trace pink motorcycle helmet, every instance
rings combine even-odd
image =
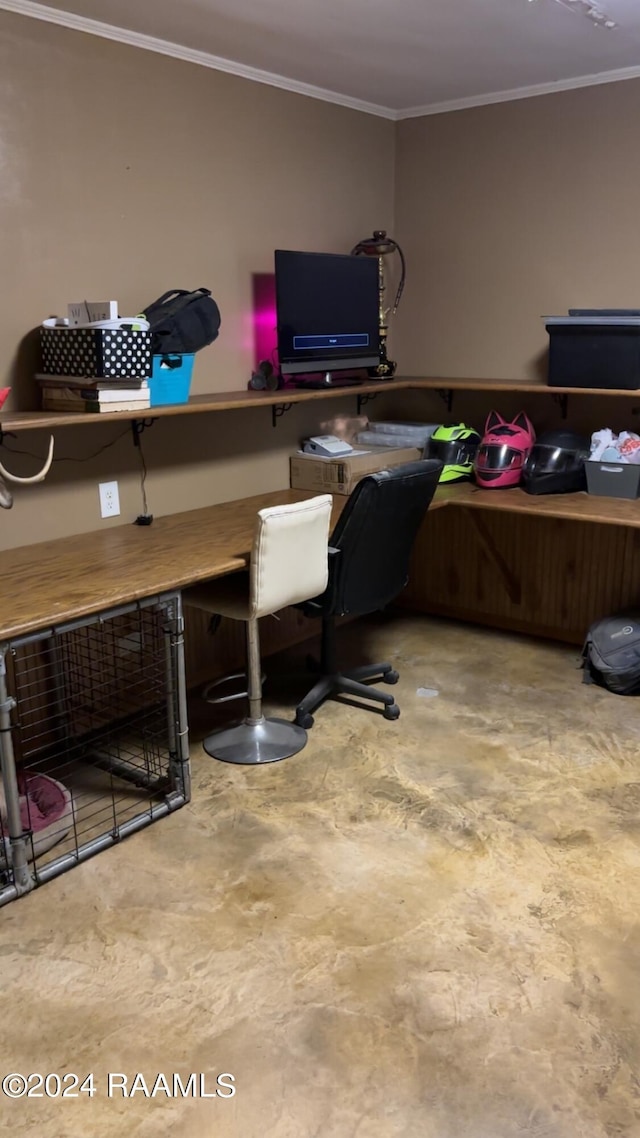
[[[521,413],[511,422],[506,422],[496,411],[491,411],[486,421],[484,433],[475,458],[474,469],[477,484],[485,488],[504,488],[519,485],[524,464],[535,442],[536,436],[533,426],[526,413]]]

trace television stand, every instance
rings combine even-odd
[[[297,378],[293,379],[293,386],[303,389],[314,390],[327,390],[361,386],[363,380],[351,377],[341,377],[327,370],[320,379],[316,378],[312,379]]]

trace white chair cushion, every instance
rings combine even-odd
[[[259,512],[251,559],[250,573],[251,616],[259,617],[316,596],[326,589],[328,578],[328,547],[332,500],[331,495],[321,495],[302,502],[267,508]]]
[[[237,620],[245,621],[275,612],[285,607],[316,596],[325,590],[328,579],[328,547],[332,500],[331,495],[322,495],[302,502],[267,508],[258,512],[249,572],[242,572],[191,587],[183,591],[183,600],[185,604]]]

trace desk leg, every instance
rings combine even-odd
[[[479,515],[481,511],[476,508],[469,508],[464,511],[472,524],[483,548],[489,558],[498,571],[510,600],[517,605],[521,604],[522,595],[521,582],[513,573],[498,549],[489,530]]]
[[[33,889],[35,883],[31,875],[28,864],[27,838],[23,834],[20,810],[19,795],[12,736],[11,711],[15,706],[15,701],[8,693],[6,679],[6,645],[0,645],[0,762],[2,781],[6,802],[9,843],[9,849],[5,853],[12,872],[15,895],[19,895]],[[7,890],[7,894],[2,901],[11,899]]]
[[[171,683],[167,697],[167,717],[172,771],[175,781],[185,802],[189,802],[191,794],[185,663],[184,656],[184,622],[181,593],[177,595],[168,602],[168,626],[169,634],[166,639],[167,678],[175,677],[175,688]]]

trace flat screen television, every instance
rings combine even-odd
[[[344,385],[345,379],[332,373],[352,369],[374,367],[379,363],[378,284],[378,268],[376,259],[362,256],[275,250],[275,267],[278,352],[282,375],[289,376],[324,373],[320,386]]]

